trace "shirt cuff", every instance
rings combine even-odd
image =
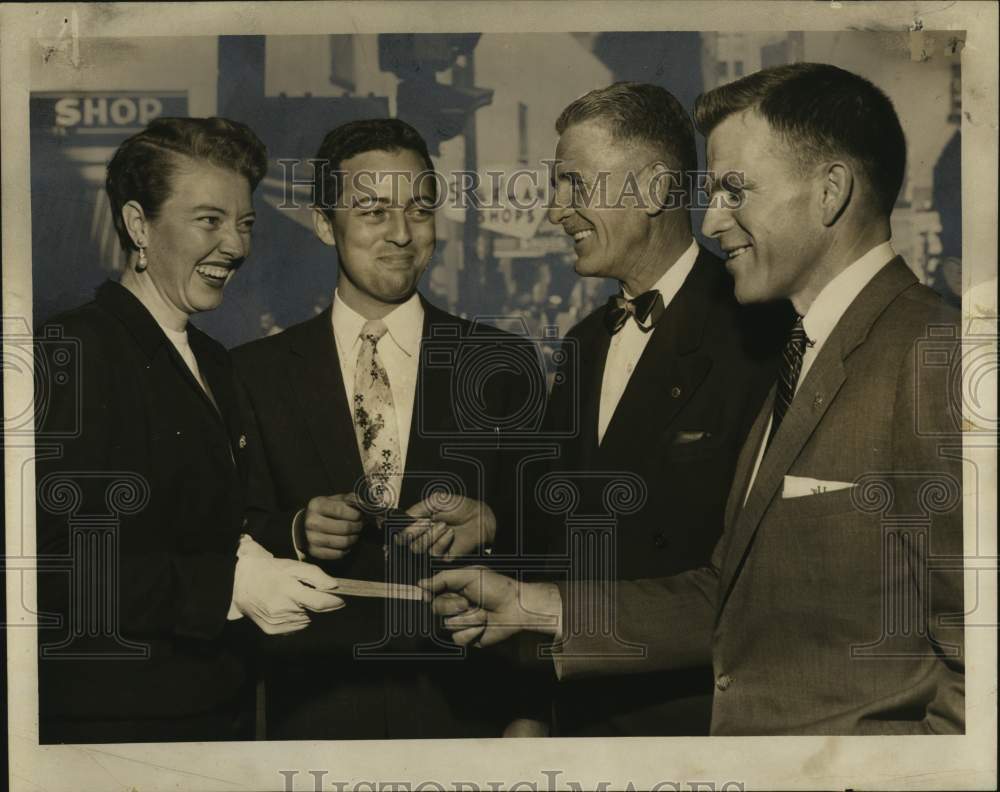
[[[569,600],[568,583],[564,584],[556,584],[560,598],[559,619],[552,646],[552,661],[557,680],[562,680],[564,676],[564,662],[561,651],[565,639],[564,634],[564,629],[567,622],[567,611]]]
[[[293,518],[291,527],[292,545],[298,561],[306,561],[306,554],[301,548],[300,538],[304,538],[304,527],[302,523],[304,517],[305,509],[300,509]]]
[[[553,651],[552,656],[554,669],[557,679],[561,681],[563,678],[563,663],[561,655],[558,651]]]

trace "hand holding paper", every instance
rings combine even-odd
[[[432,556],[441,556],[447,561],[472,553],[493,541],[496,534],[496,520],[491,508],[485,503],[459,495],[443,495],[435,493],[407,509],[407,513],[419,520],[400,534],[396,541],[408,544],[413,553],[429,552]]]
[[[344,557],[358,540],[363,528],[363,514],[353,493],[328,496],[318,496],[310,500],[301,518],[301,526],[296,526],[297,539],[296,544],[312,558],[326,560],[338,560]]]
[[[305,628],[311,621],[306,611],[323,612],[335,610],[345,605],[343,600],[331,593],[337,586],[337,581],[314,565],[289,559],[278,559],[257,553],[240,555],[236,567],[233,600],[233,608],[254,621],[263,632],[270,635],[290,633]]]
[[[482,567],[466,567],[458,569],[442,571],[432,578],[419,581],[418,585],[434,594],[433,607],[434,613],[445,617],[444,626],[453,632],[453,640],[460,645],[487,646],[498,643],[523,630],[528,630],[555,635],[559,634],[562,606],[560,595],[556,585],[543,583],[522,583]]]

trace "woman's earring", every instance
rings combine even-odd
[[[148,261],[146,255],[145,247],[140,246],[138,260],[134,267],[135,271],[138,273],[144,272],[148,266]]]

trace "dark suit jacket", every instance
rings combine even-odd
[[[784,734],[955,733],[964,731],[963,601],[960,418],[950,397],[958,317],[897,258],[876,275],[844,314],[806,376],[764,458],[744,506],[744,496],[773,403],[773,391],[759,414],[739,459],[726,513],[726,531],[706,567],[670,578],[622,583],[618,625],[624,635],[649,647],[646,660],[623,662],[601,656],[601,641],[579,636],[566,645],[591,656],[565,659],[564,675],[640,673],[651,667],[676,668],[712,661],[716,678],[712,734]],[[792,498],[783,497],[783,478],[788,475],[856,484],[851,488]]]
[[[406,637],[387,625],[433,621],[428,606],[350,597],[344,610],[313,617],[313,624],[302,633],[266,641],[266,650],[278,655],[268,679],[268,735],[272,738],[330,738],[447,737],[499,735],[506,714],[500,715],[482,679],[466,679],[469,664],[443,631],[438,628],[439,645],[416,632]],[[275,555],[294,557],[291,528],[294,515],[315,496],[352,492],[363,473],[332,329],[331,310],[275,336],[252,342],[233,351],[243,396],[251,462],[247,530]],[[503,549],[512,474],[500,471],[503,416],[518,412],[524,394],[502,369],[495,377],[476,380],[475,361],[498,345],[520,343],[514,336],[454,317],[424,302],[425,317],[414,409],[399,506],[404,509],[422,499],[428,486],[440,485],[491,504],[498,517],[498,546]],[[431,573],[430,559],[391,545],[388,560],[383,551],[383,537],[374,526],[366,526],[361,539],[342,561],[317,562],[334,577],[409,582]],[[389,631],[393,638],[383,648],[390,658],[355,657],[356,646],[380,642]],[[491,673],[487,666],[500,658],[477,659],[482,676]]]
[[[702,248],[692,271],[658,322],[599,445],[597,431],[602,379],[611,336],[604,325],[604,307],[594,312],[568,333],[567,365],[550,398],[548,426],[569,427],[572,415],[579,415],[579,430],[562,444],[562,458],[550,468],[577,474],[582,498],[575,514],[604,514],[604,483],[619,472],[637,477],[645,497],[642,507],[617,517],[614,567],[615,579],[625,581],[675,573],[705,565],[722,530],[724,507],[740,447],[775,375],[775,362],[786,313],[781,306],[761,311],[743,310],[734,299],[732,282],[719,259]],[[613,735],[708,734],[712,687],[711,671],[705,667],[635,678],[620,678],[557,686],[556,717],[560,733],[570,735]],[[558,519],[550,529],[547,553],[560,556],[566,552],[566,523]]]
[[[231,736],[223,733],[199,735],[184,731],[180,721],[231,706],[246,681],[244,663],[225,638],[243,507],[241,478],[235,462],[240,434],[230,362],[225,349],[190,325],[189,341],[220,409],[215,408],[148,311],[120,283],[108,282],[99,288],[95,301],[52,319],[38,332],[36,470],[38,497],[39,602],[43,613],[58,615],[61,625],[39,629],[41,740],[62,741],[66,733],[87,734],[79,722],[96,723],[94,741],[126,741],[138,739],[127,723],[142,722],[147,739],[208,739]],[[89,608],[114,610],[80,615]]]

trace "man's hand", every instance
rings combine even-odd
[[[297,543],[301,551],[313,558],[321,560],[338,560],[344,558],[359,538],[363,527],[363,514],[357,507],[357,502],[353,493],[330,496],[318,496],[310,500],[301,518],[301,531],[296,531]]]
[[[491,508],[483,502],[457,495],[443,496],[438,492],[410,507],[406,512],[419,520],[398,534],[396,542],[408,545],[413,553],[429,553],[449,561],[474,552],[494,541],[496,534],[496,520]]]
[[[535,583],[521,583],[483,567],[468,567],[440,572],[432,578],[419,581],[418,585],[434,594],[433,607],[434,614],[445,616],[444,626],[453,632],[452,638],[459,645],[489,646],[500,642],[522,630],[531,630],[558,636],[561,617],[561,599],[557,588],[553,584]]]
[[[284,634],[303,629],[311,622],[305,610],[320,612],[336,610],[344,605],[343,600],[331,593],[337,586],[337,581],[312,564],[254,554],[239,557],[236,567],[234,586],[233,605],[239,612],[253,620],[268,635]]]

